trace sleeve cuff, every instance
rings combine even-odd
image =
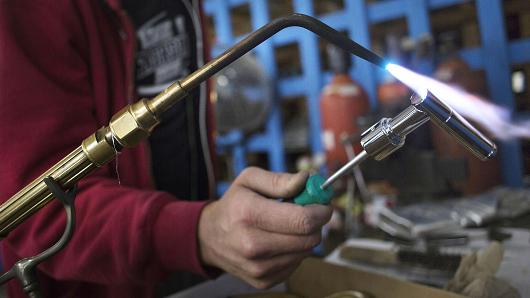
[[[203,265],[200,259],[198,240],[198,225],[200,216],[203,209],[210,201],[193,202],[183,201],[175,201],[167,204],[161,209],[155,222],[153,233],[154,248],[159,260],[164,268],[169,271],[175,271],[179,270],[188,271],[210,278],[214,278],[220,275],[222,271],[216,268]]]

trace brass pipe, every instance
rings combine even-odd
[[[71,187],[84,177],[99,167],[113,160],[121,149],[125,147],[132,147],[148,137],[159,122],[159,116],[177,102],[187,97],[189,91],[195,88],[222,69],[279,31],[287,27],[296,26],[305,28],[343,49],[383,68],[384,60],[369,50],[349,39],[342,34],[314,18],[299,14],[294,14],[289,16],[272,21],[256,31],[222,54],[180,81],[176,82],[151,100],[143,99],[124,108],[113,116],[108,126],[103,127],[84,140],[79,147],[13,196],[0,206],[0,237],[5,237],[13,229],[28,217],[47,204],[52,198],[51,192],[43,182],[44,178],[50,176],[66,189]]]
[[[52,199],[52,195],[50,191],[43,181],[44,177],[51,177],[55,179],[66,188],[73,186],[76,182],[90,172],[95,168],[95,164],[88,160],[81,145],[63,159],[8,200],[0,206],[0,237],[5,237],[9,232],[26,218],[41,208]]]
[[[101,128],[84,140],[82,144],[40,176],[14,195],[0,206],[0,237],[4,238],[13,229],[27,218],[47,204],[53,198],[50,190],[42,180],[47,177],[51,177],[66,189],[73,187],[76,183],[99,167],[113,160],[123,147],[132,147],[148,137],[153,128],[159,123],[157,117],[148,109],[146,100],[142,100],[128,106],[117,113],[113,116],[108,126]]]

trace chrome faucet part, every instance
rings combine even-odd
[[[361,144],[365,151],[376,160],[381,160],[385,158],[395,151],[403,146],[407,135],[418,127],[429,120],[429,116],[425,113],[421,111],[414,106],[409,106],[409,107],[393,118],[384,118],[367,130],[361,135]]]
[[[490,140],[482,134],[449,106],[429,92],[426,92],[423,97],[415,93],[411,98],[412,105],[408,107],[394,118],[384,118],[362,133],[360,142],[364,150],[353,159],[328,178],[322,186],[322,188],[328,187],[342,176],[348,173],[353,168],[361,163],[369,156],[378,161],[384,159],[403,146],[407,135],[426,122],[431,118],[435,124],[449,133],[453,136],[470,151],[481,160],[488,160],[495,156],[496,152],[496,145]]]
[[[361,144],[364,150],[360,152],[357,156],[346,164],[333,174],[322,184],[322,188],[326,188],[365,160],[370,156],[379,161],[385,158],[395,151],[403,146],[407,135],[418,127],[429,120],[429,116],[412,105],[393,118],[384,118],[367,130],[361,136]]]
[[[418,109],[428,114],[435,124],[446,131],[453,136],[467,149],[480,159],[483,160],[487,160],[492,158],[496,155],[497,149],[494,143],[481,133],[466,120],[449,106],[430,92],[423,98],[416,94],[411,97],[411,103]]]

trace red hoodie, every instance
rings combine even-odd
[[[3,202],[79,145],[82,140],[107,123],[111,115],[127,104],[132,95],[134,34],[132,27],[115,1],[109,1],[109,7],[96,0],[1,0],[0,5],[0,155],[3,163],[0,169],[0,189]],[[205,275],[198,256],[197,237],[197,224],[204,202],[176,201],[172,195],[152,190],[145,145],[132,149],[126,149],[117,157],[121,186],[116,178],[114,162],[80,181],[76,202],[77,226],[72,239],[61,252],[39,265],[38,278],[44,295],[50,297],[152,297],[155,284],[174,270],[184,270]],[[4,268],[10,268],[16,260],[39,253],[56,242],[64,230],[65,222],[64,209],[59,202],[53,201],[15,229],[1,242]],[[11,281],[8,286],[10,297],[25,297],[17,281]]]

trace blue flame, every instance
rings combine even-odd
[[[421,80],[417,80],[417,74],[405,68],[393,63],[388,63],[384,68],[398,80],[410,88],[416,93],[423,99],[427,98],[428,93],[428,89],[426,88]]]

